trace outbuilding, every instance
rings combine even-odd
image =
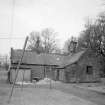
[[[100,81],[100,72],[101,66],[98,58],[91,50],[87,49],[88,50],[85,50],[72,54],[66,58],[65,59],[63,65],[64,63],[63,67],[64,65],[64,70],[62,71],[63,73],[63,82],[68,82],[66,83],[73,82],[96,82]]]
[[[21,65],[20,65],[18,74],[17,81],[22,81],[24,79],[24,81],[31,81],[31,83],[34,79],[37,80],[42,79],[46,77],[52,78],[52,79],[56,80],[57,78],[56,73],[57,73],[56,71],[58,66],[61,65],[63,58],[60,54],[46,54],[44,53],[38,54],[35,52],[29,51],[25,51],[22,61]],[[22,54],[22,50],[14,49],[12,47],[11,52],[11,63],[10,74],[9,78],[10,82],[13,82],[15,78],[16,74],[16,70],[19,60],[20,59]],[[24,74],[24,77],[23,76]]]
[[[31,83],[34,79],[37,80],[42,79],[46,77],[50,78],[54,80],[60,81],[68,83],[73,82],[95,82],[100,81],[100,70],[101,66],[98,58],[91,50],[87,49],[88,50],[83,50],[78,52],[67,55],[55,54],[43,54],[45,53],[38,54],[35,52],[29,51],[25,51],[22,61],[21,65],[20,66],[18,74],[17,81],[21,81],[24,79],[24,81],[31,81]],[[11,49],[11,67],[10,74],[9,78],[10,82],[13,82],[16,75],[16,70],[19,60],[20,59],[22,54],[22,50],[17,50]],[[24,73],[24,77],[23,76]]]

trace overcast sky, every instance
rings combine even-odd
[[[78,36],[81,31],[83,30],[85,21],[87,17],[92,18],[93,18],[98,15],[98,13],[102,11],[102,1],[100,0],[15,0],[15,4],[14,11],[13,10],[13,0],[0,0],[0,38],[7,38],[12,37],[12,39],[11,40],[7,39],[0,39],[0,54],[5,54],[9,53],[10,49],[11,46],[16,49],[18,48],[22,48],[24,43],[25,38],[30,32],[35,31],[39,31],[43,29],[48,27],[52,28],[57,32],[58,32],[59,46],[61,47],[66,39],[72,35],[74,36]],[[14,12],[14,16],[12,21],[11,22],[12,12]],[[12,36],[11,34],[11,30],[12,26],[11,23],[13,22]],[[14,39],[14,37],[17,37],[17,39]]]

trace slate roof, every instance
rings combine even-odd
[[[56,54],[49,54],[41,53],[43,54],[38,54],[34,52],[29,51],[25,51],[23,58],[22,63],[26,64],[30,64],[45,65],[61,65],[62,64],[63,56]],[[22,50],[12,50],[11,54],[12,54],[11,58],[13,63],[17,63],[21,57],[22,53]]]
[[[77,53],[70,55],[68,55],[64,56],[66,55],[54,54],[49,54],[41,53],[43,54],[38,54],[34,52],[29,51],[25,51],[24,56],[22,62],[22,63],[26,64],[30,64],[45,65],[55,65],[61,67],[61,68],[71,64],[74,63],[79,60],[79,59],[85,51],[81,51]],[[17,63],[21,57],[22,53],[22,50],[16,50],[12,49],[11,52],[11,58],[13,63]]]
[[[64,60],[63,61],[62,65],[65,66],[72,64],[78,61],[84,53],[86,51],[80,51],[80,52],[72,54],[72,55],[65,56]]]

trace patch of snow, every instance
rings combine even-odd
[[[87,89],[99,92],[104,93],[105,93],[105,85],[100,84],[96,83],[90,83],[92,84],[88,83],[90,84],[86,83],[84,85],[84,83],[80,85],[75,85],[80,88]]]
[[[33,85],[33,83],[29,82],[24,82],[26,81],[23,82],[19,81],[21,82],[16,82],[17,85],[23,85],[21,84],[26,85]]]
[[[47,78],[42,79],[44,80],[39,80],[38,82],[34,81],[32,84],[29,80],[29,82],[24,81],[22,84],[22,81],[18,82],[15,83],[18,85],[23,85],[21,84],[26,85],[34,85],[34,84],[38,85],[51,84],[49,83],[53,84],[56,83],[60,83],[60,81],[55,81],[51,79],[46,77]]]
[[[99,86],[97,87],[88,87],[88,89],[93,90],[99,92],[105,93],[105,86],[103,87],[104,86]]]
[[[41,85],[46,84],[54,83],[52,84],[57,83],[61,83],[59,81],[55,81],[49,78],[43,78],[45,79],[38,81],[40,82],[36,82],[36,84],[41,84],[39,85],[43,84]]]

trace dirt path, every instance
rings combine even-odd
[[[8,105],[96,105],[88,101],[82,99],[73,95],[68,94],[54,89],[50,89],[46,88],[47,89],[37,88],[25,88],[22,92],[18,87],[17,90],[16,88],[10,104]],[[6,103],[2,104],[5,105],[6,105]]]
[[[74,84],[70,84],[60,83],[62,84],[57,84],[53,85],[53,89],[54,88],[57,90],[59,90],[66,93],[72,94],[81,98],[92,102],[98,105],[105,105],[105,94],[103,93],[104,94],[101,93],[89,90],[76,87],[75,86]]]
[[[21,87],[17,88],[14,89],[14,93],[10,104],[7,104],[8,97],[10,89],[10,85],[0,84],[0,105],[105,105],[105,95],[104,95],[94,92],[82,89],[80,89],[76,87],[71,84],[68,84],[61,83],[57,84],[54,84],[52,85],[52,89],[49,89],[49,85],[44,85],[30,86],[25,86],[23,89],[23,91],[21,91]]]
[[[0,105],[96,105],[92,103],[93,102],[87,101],[71,94],[65,93],[60,91],[53,88],[54,89],[49,89],[49,87],[48,86],[44,88],[42,85],[42,87],[38,86],[35,88],[34,86],[32,87],[28,86],[30,87],[25,87],[22,92],[20,88],[16,88],[14,89],[14,93],[10,104],[7,103],[8,99],[9,91],[10,91],[10,87],[7,86],[9,85],[6,85],[2,86],[4,85],[0,86]]]

